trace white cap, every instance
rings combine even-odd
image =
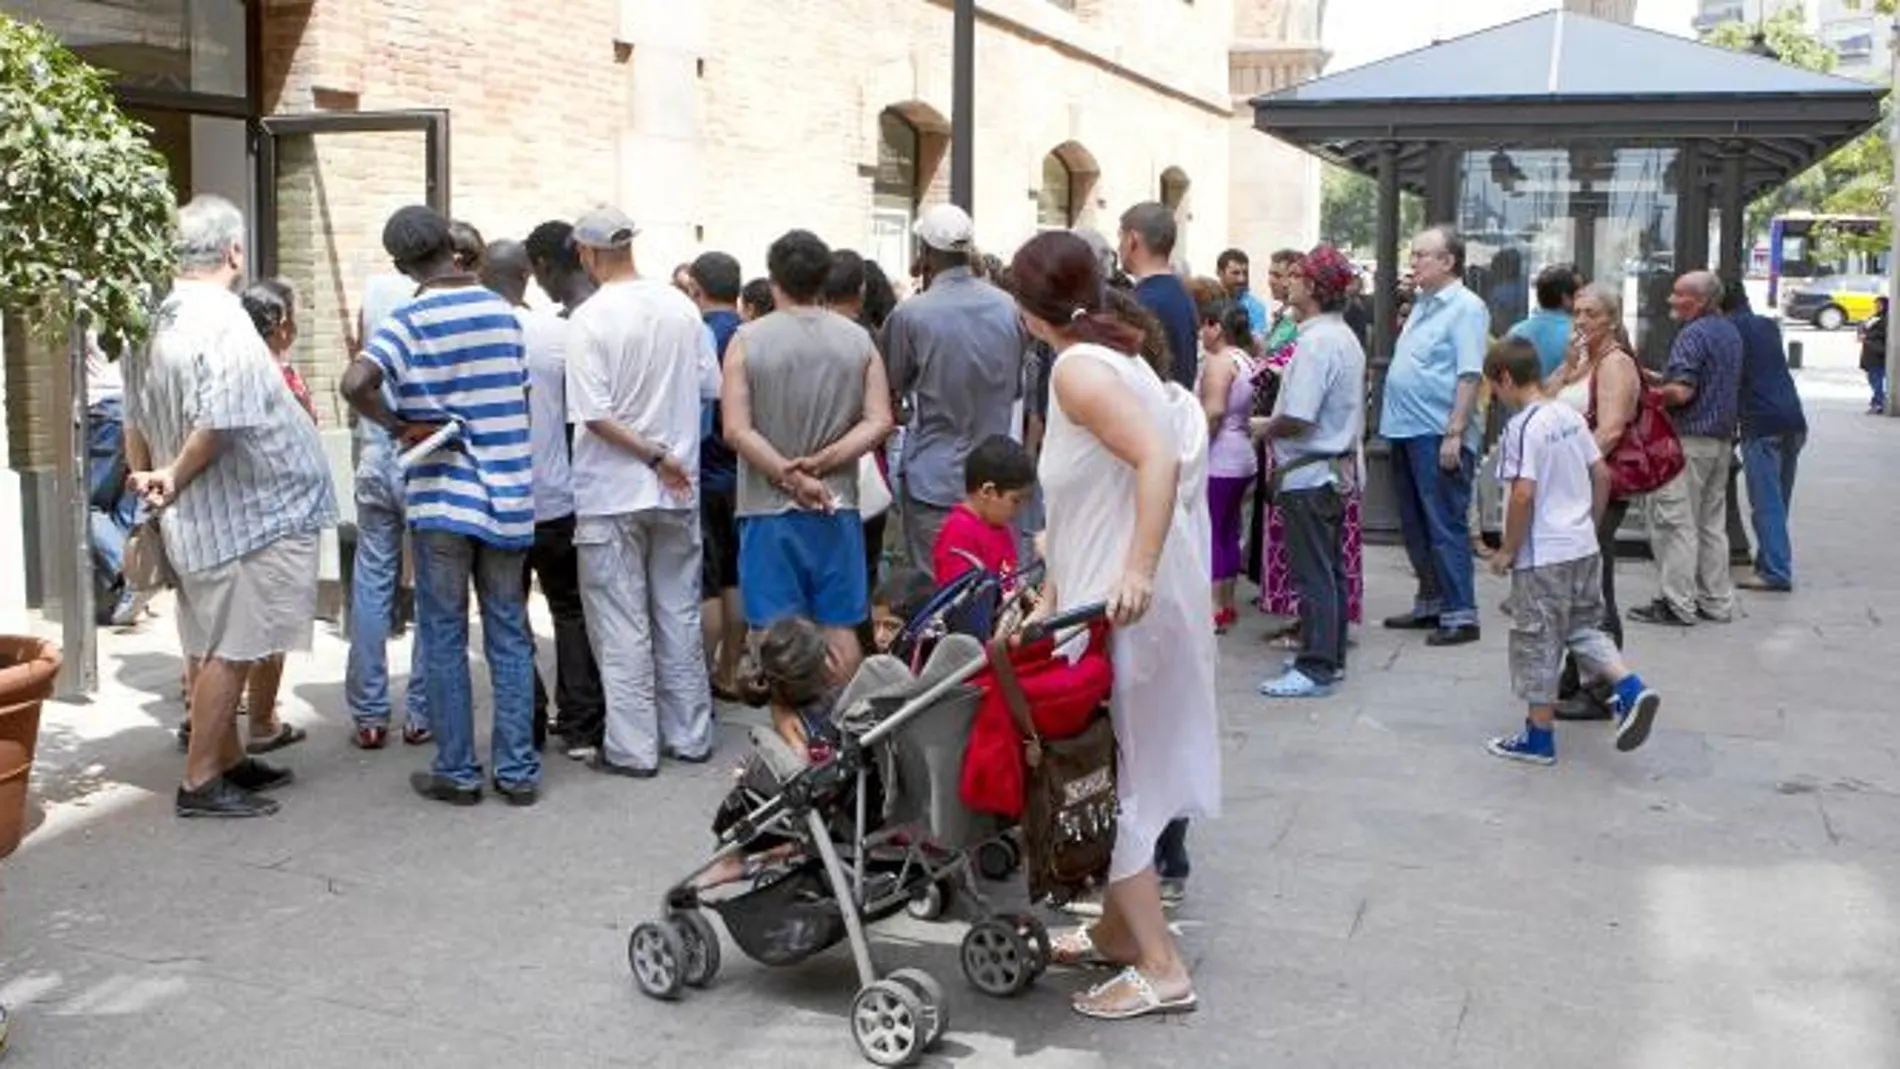
[[[927,246],[944,252],[968,252],[972,250],[974,225],[968,213],[953,204],[944,203],[932,206],[924,211],[913,228],[913,234]]]

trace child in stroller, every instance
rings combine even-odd
[[[903,629],[894,648],[923,659],[920,672],[891,656],[872,656],[840,692],[816,656],[787,657],[772,674],[784,711],[774,722],[807,741],[798,751],[779,730],[754,729],[754,752],[714,822],[720,846],[710,858],[665,893],[663,917],[636,926],[628,942],[629,960],[643,993],[667,1000],[710,982],[719,967],[719,938],[706,915],[717,912],[733,942],[750,958],[767,965],[789,965],[848,941],[861,984],[850,1020],[859,1050],[880,1065],[908,1064],[943,1033],[948,1020],[937,981],[912,968],[880,975],[871,960],[865,928],[935,894],[941,906],[953,887],[976,921],[964,937],[961,958],[966,976],[987,994],[1013,994],[1027,986],[1049,963],[1049,933],[1032,915],[994,912],[970,871],[978,849],[999,842],[1004,823],[964,805],[959,790],[967,744],[986,689],[973,684],[989,666],[983,642],[950,629],[944,616],[1000,589],[994,577],[974,576],[933,597],[932,611]],[[1000,606],[1003,626],[1014,633],[1022,618],[1014,606]],[[822,755],[809,744],[831,730],[837,739]],[[1079,618],[1050,622],[1058,630],[1085,623]]]

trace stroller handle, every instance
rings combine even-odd
[[[1025,643],[1039,642],[1050,635],[1098,620],[1106,615],[1107,605],[1103,602],[1096,602],[1067,610],[1031,624],[1023,629],[1019,639]]]

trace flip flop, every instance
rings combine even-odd
[[[1112,979],[1096,986],[1078,996],[1072,1003],[1072,1008],[1081,1015],[1098,1020],[1129,1020],[1145,1016],[1190,1013],[1198,1007],[1197,997],[1191,988],[1186,994],[1173,999],[1162,999],[1146,976],[1132,966],[1124,969]],[[1088,1005],[1089,1001],[1099,998],[1118,985],[1126,985],[1134,997],[1134,1001],[1115,1005]]]
[[[1049,958],[1050,964],[1067,967],[1113,967],[1117,964],[1100,953],[1093,943],[1088,926],[1081,926],[1055,935],[1050,940]]]
[[[404,744],[410,746],[419,746],[427,744],[435,740],[431,729],[425,725],[406,725],[402,730],[401,736]]]
[[[1325,697],[1332,693],[1333,685],[1317,682],[1295,668],[1289,668],[1279,677],[1259,684],[1258,691],[1264,696],[1281,699],[1296,699]]]
[[[245,748],[248,755],[259,755],[275,751],[306,740],[307,732],[293,724],[284,723],[276,733],[265,738],[249,741]]]

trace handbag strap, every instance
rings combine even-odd
[[[1040,764],[1042,753],[1042,740],[1034,724],[1024,692],[1010,656],[1008,635],[997,635],[987,646],[988,661],[993,677],[1016,726],[1023,737],[1026,763],[1031,769]]]

